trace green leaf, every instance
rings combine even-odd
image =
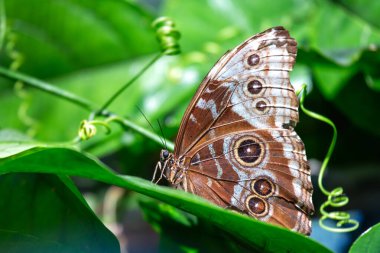
[[[316,0],[315,12],[310,20],[310,45],[327,58],[335,62],[340,65],[349,66],[358,60],[363,51],[369,49],[372,44],[380,44],[380,33],[362,20],[350,15],[340,6],[326,0]]]
[[[19,52],[25,60],[20,69],[24,72],[37,75],[42,78],[55,76],[85,68],[122,60],[144,54],[150,53],[158,49],[150,26],[153,16],[139,6],[125,1],[112,0],[97,2],[86,0],[57,1],[51,0],[43,1],[35,0],[14,0],[5,2],[6,14],[10,30],[15,36],[13,40],[15,44],[14,50]]]
[[[43,144],[35,142],[29,137],[17,131],[10,129],[2,129],[4,130],[0,130],[0,159],[8,157],[33,148],[39,146],[44,146]]]
[[[347,83],[357,72],[357,67],[341,67],[336,65],[322,64],[313,66],[313,70],[316,80],[321,91],[327,99],[331,100],[335,98],[347,84]]]
[[[87,206],[70,179],[65,176],[17,173],[4,175],[0,176],[0,195],[7,197],[0,202],[0,207],[1,211],[0,220],[0,247],[2,251],[9,252],[120,252],[119,244],[116,238],[102,223]]]
[[[379,252],[380,246],[380,223],[378,223],[370,228],[366,231],[354,242],[349,251],[349,253],[375,253]]]
[[[253,219],[221,208],[211,204],[204,200],[194,195],[165,187],[158,186],[150,182],[136,177],[117,175],[101,163],[95,158],[70,149],[60,148],[35,148],[16,155],[0,160],[0,174],[4,174],[14,172],[47,173],[74,176],[79,176],[126,188],[157,199],[172,205],[197,216],[202,219],[208,220],[217,226],[222,230],[244,241],[254,249],[259,249],[263,252],[283,252],[287,251],[298,252],[331,252],[318,243],[300,234],[292,232],[288,230],[258,221]]]
[[[310,47],[337,64],[349,65],[358,60],[361,53],[372,45],[380,44],[380,33],[368,23],[347,13],[343,7],[326,0],[305,1],[301,2],[290,0],[281,1],[269,6],[265,0],[251,1],[234,1],[220,0],[217,4],[196,0],[180,4],[170,0],[166,2],[164,11],[166,15],[173,17],[178,23],[183,35],[184,53],[189,49],[198,50],[207,42],[213,41],[218,43],[222,52],[255,33],[276,25],[284,25],[299,42],[300,47]],[[233,27],[236,32],[223,36],[225,30],[231,30]],[[367,8],[377,5],[372,2],[368,3]]]
[[[160,235],[160,252],[247,252],[260,251],[239,238],[232,235],[224,233],[217,227],[207,220],[201,219],[187,213],[182,212],[166,204],[161,203],[157,203],[157,201],[147,200],[145,199],[140,201],[140,205],[144,213],[145,218]]]
[[[378,18],[378,13],[380,13],[380,4],[378,1],[368,0],[340,0],[336,2],[342,5],[344,9],[345,9],[352,15],[354,15],[366,21],[375,27],[380,28],[380,22]]]

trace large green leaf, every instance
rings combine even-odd
[[[194,195],[153,184],[151,182],[138,178],[129,176],[117,175],[106,167],[95,158],[88,155],[83,154],[71,149],[61,148],[50,148],[36,147],[4,159],[0,160],[0,174],[19,172],[40,173],[49,173],[59,175],[79,176],[123,187],[157,199],[172,205],[193,214],[202,219],[210,221],[224,231],[245,242],[254,250],[264,252],[331,252],[318,243],[300,234],[292,232],[282,228],[263,223],[245,216],[226,210],[211,204]]]
[[[3,252],[113,252],[120,252],[119,244],[116,238],[91,211],[87,206],[71,182],[67,177],[63,176],[17,173],[4,175],[0,176],[0,195],[7,197],[0,202],[1,215],[0,216],[0,247]]]
[[[41,77],[50,77],[59,75],[88,67],[114,62],[130,58],[134,56],[154,52],[157,48],[154,36],[149,28],[153,17],[142,7],[125,1],[112,0],[97,2],[89,0],[48,1],[30,0],[5,1],[6,15],[9,29],[16,37],[7,41],[15,43],[14,51],[18,51],[24,57],[24,62],[21,66],[22,71]],[[0,56],[4,59],[4,54]]]
[[[349,253],[375,253],[379,252],[380,246],[380,223],[379,223],[370,228],[366,231],[354,242],[349,251]]]

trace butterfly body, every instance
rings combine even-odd
[[[254,217],[260,220],[282,226],[308,235],[311,230],[310,216],[314,210],[311,198],[313,189],[310,179],[310,171],[306,157],[303,143],[294,129],[298,119],[298,100],[289,79],[289,73],[292,69],[296,58],[297,44],[283,27],[274,27],[250,38],[234,49],[226,53],[215,65],[204,79],[184,115],[176,141],[175,150],[173,154],[163,149],[158,167],[169,182],[175,187],[200,196],[222,207],[231,209]]]

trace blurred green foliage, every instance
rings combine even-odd
[[[379,152],[375,147],[380,146],[380,133],[378,112],[380,107],[380,51],[380,22],[377,17],[380,12],[380,5],[377,1],[341,0],[288,0],[267,2],[262,0],[178,1],[67,0],[58,1],[18,0],[6,1],[0,0],[1,16],[4,38],[0,43],[0,66],[4,68],[14,67],[21,72],[46,81],[94,102],[100,106],[122,85],[132,78],[159,50],[151,23],[158,16],[170,16],[175,22],[182,35],[181,41],[182,55],[173,57],[164,57],[151,68],[126,92],[111,105],[110,110],[131,120],[137,124],[150,128],[136,107],[141,108],[151,122],[155,123],[157,119],[164,120],[164,134],[171,139],[175,137],[182,115],[201,80],[220,56],[253,34],[272,26],[283,25],[299,43],[298,59],[291,78],[294,85],[299,85],[306,81],[311,88],[311,92],[306,101],[308,107],[327,116],[336,122],[339,134],[335,155],[330,166],[340,173],[331,184],[342,183],[348,195],[356,194],[349,208],[356,209],[375,208],[363,205],[364,196],[371,196],[373,185],[365,181],[380,175],[378,169],[380,165]],[[3,75],[0,79],[1,156],[9,159],[36,145],[30,137],[39,142],[38,147],[49,143],[71,141],[76,135],[80,122],[88,117],[88,112],[70,103],[24,85],[22,89],[14,89],[14,82]],[[161,147],[133,131],[113,125],[111,135],[104,135],[101,128],[96,138],[82,144],[82,149],[103,159],[113,168],[123,173],[150,179]],[[329,128],[302,115],[297,129],[305,143],[309,158],[322,159],[331,137]],[[70,191],[70,186],[53,176],[43,178],[49,188],[54,185],[63,192]],[[32,185],[42,180],[37,176],[23,176],[13,178],[15,186],[28,179]],[[21,187],[13,187],[12,191],[26,198],[36,197],[39,192],[27,192]],[[142,205],[147,218],[152,221],[151,214],[157,211],[154,205]],[[82,201],[70,198],[68,206],[80,206],[86,213],[88,208]],[[35,203],[29,208],[44,207],[50,213],[51,200]],[[13,225],[5,220],[0,223],[0,229]],[[163,238],[170,238],[170,231],[162,230]],[[190,234],[195,237],[198,224]],[[27,138],[19,137],[28,133],[33,135]],[[10,174],[2,180],[11,180]],[[3,196],[4,205],[10,205]],[[166,217],[165,211],[159,216]],[[55,230],[62,225],[57,223]],[[62,207],[58,213],[66,210]]]

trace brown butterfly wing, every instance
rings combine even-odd
[[[290,84],[288,71],[292,69],[295,60],[297,49],[297,43],[290,37],[288,32],[282,27],[274,27],[256,35],[248,39],[239,46],[225,54],[214,66],[202,82],[198,90],[187,109],[181,123],[179,131],[177,136],[175,148],[175,156],[180,157],[194,147],[195,144],[199,144],[200,139],[213,132],[212,127],[218,121],[219,125],[224,122],[219,120],[220,116],[230,102],[230,98],[237,88],[247,81],[260,81],[263,86],[261,95],[266,96],[271,85],[270,81],[275,81],[282,84],[282,93],[281,98],[289,98],[296,102],[295,111],[292,116],[294,121],[298,121],[298,116],[297,109],[298,103],[295,97],[292,86]],[[252,91],[257,92],[257,82],[253,82],[250,86]],[[230,119],[228,114],[223,114],[227,117],[226,121],[240,124],[241,122]],[[255,56],[259,57],[256,65],[250,67],[249,63],[254,63]],[[248,56],[254,56],[249,58],[251,61],[246,61]],[[249,103],[252,99],[247,100],[243,102]],[[251,121],[258,122],[253,117]],[[250,112],[251,106],[247,105]],[[260,120],[266,117],[263,115]],[[248,127],[253,128],[250,124]]]
[[[307,234],[311,231],[309,215],[313,212],[313,205],[311,201],[312,187],[310,180],[310,172],[306,159],[303,143],[293,129],[298,119],[298,101],[289,80],[289,72],[294,65],[296,54],[296,43],[283,27],[275,27],[252,37],[239,46],[222,57],[203,81],[184,116],[176,143],[175,157],[185,168],[184,180],[177,186],[201,196],[223,207],[228,207],[266,221]]]
[[[294,131],[290,131],[286,129],[268,129],[227,135],[216,139],[201,148],[191,160],[187,172],[186,178],[187,190],[208,199],[220,206],[230,208],[253,216],[261,220],[280,225],[306,234],[310,232],[310,225],[309,216],[313,211],[313,206],[311,201],[312,187],[310,180],[310,174],[302,142]],[[251,152],[245,152],[250,148]]]

